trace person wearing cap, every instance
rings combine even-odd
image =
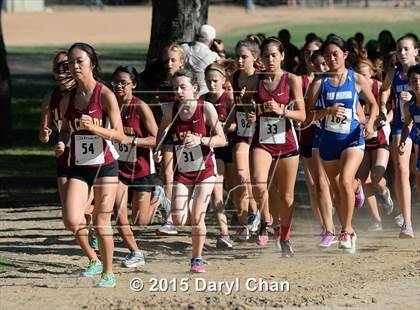
[[[214,52],[210,48],[213,44],[216,36],[216,32],[215,28],[206,24],[201,26],[197,37],[196,41],[185,43],[181,45],[184,51],[185,59],[185,67],[193,71],[197,78],[200,88],[200,95],[207,93],[208,91],[205,81],[204,75],[204,71],[207,66],[217,60],[221,58],[218,53]]]

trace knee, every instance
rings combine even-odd
[[[252,190],[254,198],[257,199],[262,199],[267,192],[267,188],[266,184],[253,184],[252,186]]]
[[[202,213],[192,214],[191,219],[191,223],[192,227],[201,227],[205,226],[205,212]]]
[[[286,207],[288,208],[292,206],[294,202],[294,194],[292,192],[288,192],[281,195],[280,200],[281,204]]]
[[[66,229],[74,234],[76,234],[79,229],[80,226],[78,222],[73,219],[67,218],[63,218],[63,222]]]
[[[134,219],[133,220],[133,224],[134,226],[138,226],[143,227],[149,225],[151,219],[144,216],[139,216],[138,218]]]
[[[354,179],[347,178],[345,177],[341,177],[341,175],[339,181],[340,187],[340,191],[348,193],[353,192],[354,192]]]

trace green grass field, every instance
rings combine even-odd
[[[55,170],[52,145],[41,145],[37,138],[37,131],[39,120],[40,106],[43,96],[55,86],[50,73],[49,64],[54,54],[61,46],[29,47],[7,47],[9,59],[13,59],[13,66],[10,66],[12,77],[12,94],[13,144],[0,147],[0,201],[14,201],[23,195],[40,195],[44,193],[50,197],[55,187],[55,182],[54,178]],[[305,36],[309,31],[314,32],[323,37],[333,32],[347,39],[359,31],[365,33],[366,41],[377,38],[379,32],[384,29],[390,30],[396,38],[407,32],[414,32],[419,24],[418,19],[410,23],[397,22],[393,23],[368,22],[340,23],[328,22],[308,24],[286,25],[292,36],[292,42],[299,47],[303,45]],[[124,63],[138,63],[143,64],[146,57],[147,49],[147,44],[120,44],[118,45],[98,45],[97,49],[101,59],[113,64]],[[225,42],[228,56],[233,56],[233,50],[237,41],[250,33],[262,32],[268,35],[275,35],[284,25],[268,24],[257,27],[236,30],[219,35]],[[27,63],[27,72],[14,73],[14,66],[18,65],[20,61]],[[102,66],[105,81],[109,81],[114,66]],[[21,178],[26,178],[27,182],[21,182]],[[36,73],[32,72],[34,68],[38,69]],[[40,64],[46,65],[39,69]],[[140,72],[142,68],[138,68]]]

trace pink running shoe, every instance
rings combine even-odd
[[[256,244],[260,246],[262,246],[267,245],[268,241],[268,232],[266,227],[265,229],[263,229],[261,233],[259,233],[256,240]]]
[[[334,244],[337,243],[337,240],[333,233],[329,232],[330,231],[325,231],[325,233],[323,235],[319,245],[320,247],[325,248],[329,247]]]
[[[355,194],[355,208],[357,208],[358,209],[362,207],[364,203],[365,197],[362,185],[360,179],[356,179],[357,183],[358,181],[359,187],[358,185],[358,190]]]
[[[191,265],[190,272],[195,273],[204,273],[205,271],[203,260],[200,258],[192,258],[191,261]]]

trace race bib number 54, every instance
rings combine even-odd
[[[81,165],[79,166],[88,165],[95,165],[104,163],[103,139],[97,136],[89,135],[75,135],[75,161],[76,165]]]

